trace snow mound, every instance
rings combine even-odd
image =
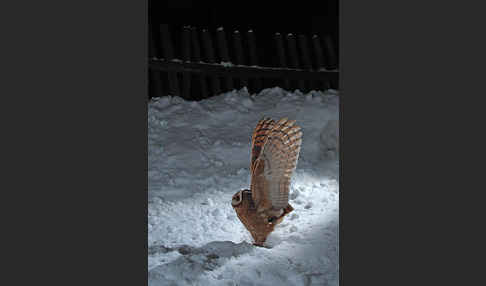
[[[321,131],[319,140],[320,146],[320,154],[323,159],[334,159],[338,158],[339,152],[339,124],[338,120],[329,120]]]

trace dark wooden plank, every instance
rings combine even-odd
[[[219,51],[221,62],[228,63],[230,63],[229,55],[225,33],[223,27],[221,27],[217,29],[217,36]],[[234,86],[233,85],[233,81],[231,77],[227,76],[228,77],[224,77],[225,81],[226,91],[230,91],[233,90]]]
[[[151,85],[153,89],[152,90],[152,94],[149,94],[149,97],[159,97],[163,96],[162,82],[160,78],[160,71],[150,70],[149,71],[149,76]]]
[[[307,41],[307,37],[304,35],[299,35],[298,38],[299,48],[301,52],[302,66],[302,68],[308,70],[312,70],[312,66],[310,58],[310,54]],[[315,90],[315,82],[310,80],[306,81],[306,87],[310,88],[305,90],[307,92],[310,90]]]
[[[249,54],[249,62],[250,66],[257,66],[258,64],[258,62],[256,50],[256,42],[254,34],[255,33],[251,30],[250,29],[247,33],[248,46]]]
[[[310,59],[309,51],[307,43],[307,37],[304,35],[299,35],[298,39],[300,51],[301,51],[302,65],[302,67],[303,69],[312,70],[312,67]]]
[[[249,30],[247,33],[247,37],[249,54],[249,62],[250,66],[256,66],[258,65],[258,61],[256,49],[256,41],[255,36],[253,30]],[[257,92],[261,90],[262,86],[261,79],[255,76],[252,80],[254,92]]]
[[[182,32],[182,60],[186,62],[190,62],[191,58],[190,57],[191,48],[190,37],[191,30],[190,32],[190,27],[184,26]],[[183,88],[182,93],[182,97],[188,100],[192,99],[190,93],[191,89],[191,74],[187,72],[183,72],[182,75]]]
[[[153,32],[150,28],[148,33],[149,35],[149,58],[158,58],[157,55],[158,55],[156,49]]]
[[[283,68],[287,68],[287,62],[285,52],[282,35],[280,33],[276,33],[274,38],[275,38],[277,52],[278,56],[279,66]],[[283,82],[283,88],[287,90],[290,90],[290,83],[288,79],[284,77]]]
[[[184,62],[180,62],[168,61],[164,59],[157,60],[155,59],[151,59],[149,64],[151,68],[164,71],[177,71],[179,72],[186,71],[194,73],[202,73],[217,76],[224,76],[229,74],[233,77],[248,77],[253,76],[261,78],[286,78],[293,80],[309,79],[316,80],[321,80],[326,79],[337,80],[339,75],[338,71],[311,71],[300,69],[263,67],[245,66],[235,66],[229,67],[219,64]]]
[[[299,61],[298,61],[296,45],[295,38],[293,34],[288,34],[287,37],[287,43],[289,54],[289,66],[292,68],[298,68],[299,66]]]
[[[168,24],[162,24],[160,25],[161,31],[161,39],[163,48],[163,52],[164,58],[168,60],[172,60],[174,58],[173,45],[169,30]],[[180,96],[178,78],[177,79],[177,74],[174,72],[169,72],[168,75],[170,92],[172,96]]]
[[[328,69],[337,69],[337,56],[335,50],[333,41],[331,37],[329,36],[325,36],[324,41],[328,57]]]
[[[325,60],[322,49],[320,39],[318,35],[314,35],[312,38],[313,49],[314,53],[313,53],[316,60],[316,69],[319,70],[325,68]],[[327,89],[329,84],[330,83],[323,81],[319,81],[318,84],[318,88],[323,89]]]
[[[338,69],[337,54],[336,55],[334,44],[332,39],[329,35],[324,38],[324,40],[328,57],[328,69],[335,70],[333,69]],[[328,88],[338,89],[338,82],[336,81],[330,81],[328,84]]]
[[[318,70],[325,67],[325,63],[323,55],[322,47],[321,46],[320,39],[318,35],[314,35],[312,38],[313,47],[314,51],[314,55],[316,60],[316,69]]]
[[[159,97],[163,96],[163,89],[161,77],[161,73],[160,71],[152,70],[149,69],[149,76],[151,83],[153,87],[153,92],[152,96],[155,97]],[[158,54],[156,50],[156,49],[153,32],[150,28],[149,33],[149,58],[157,58]]]
[[[198,33],[197,29],[193,27],[192,29],[191,27],[191,32],[192,52],[193,58],[196,63],[201,62],[201,54],[200,49],[201,51],[199,40]],[[199,87],[200,92],[199,99],[202,99],[207,98],[208,94],[207,84],[206,81],[206,77],[202,74],[198,75],[196,75],[198,79]]]
[[[205,52],[206,58],[205,62],[211,63],[215,63],[215,58],[214,53],[213,46],[210,33],[209,34],[208,30],[203,29],[201,33]],[[212,91],[214,95],[218,94],[221,90],[220,85],[219,78],[215,76],[211,76],[211,83]]]
[[[300,66],[299,60],[298,60],[296,43],[295,36],[291,33],[287,35],[287,40],[288,48],[290,59],[290,67],[293,68],[299,68]],[[298,87],[301,92],[305,91],[304,81],[299,79],[298,83]]]
[[[239,31],[234,31],[233,36],[233,40],[235,52],[235,58],[236,56],[235,63],[238,65],[245,65],[245,60],[243,50],[241,35],[240,35]],[[247,87],[248,89],[248,79],[246,78],[240,78],[240,88]]]

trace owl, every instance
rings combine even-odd
[[[242,190],[233,195],[231,204],[241,222],[251,234],[254,240],[254,245],[262,246],[268,236],[287,214],[294,210],[288,201],[291,176],[296,167],[302,141],[302,132],[300,126],[294,125],[296,121],[283,118],[276,122],[269,118],[264,118],[257,123],[252,135],[251,146],[251,160],[250,169],[251,177],[250,190]]]

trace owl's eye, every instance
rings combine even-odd
[[[235,206],[240,204],[242,200],[242,196],[241,191],[239,192],[235,195],[232,198],[232,205]]]
[[[276,217],[270,217],[269,219],[268,217],[268,222],[271,223],[275,222],[276,221]]]

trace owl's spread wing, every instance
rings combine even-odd
[[[251,163],[250,168],[252,174],[256,166],[255,162],[259,156],[268,134],[275,125],[275,121],[269,118],[262,118],[257,124],[254,130],[252,135],[251,152]]]
[[[302,140],[302,135],[301,128],[295,124],[295,120],[290,120],[283,118],[274,124],[271,130],[267,133],[259,154],[252,169],[251,185],[252,191],[252,198],[259,209],[271,209],[275,210],[287,207],[291,176],[297,164]]]

